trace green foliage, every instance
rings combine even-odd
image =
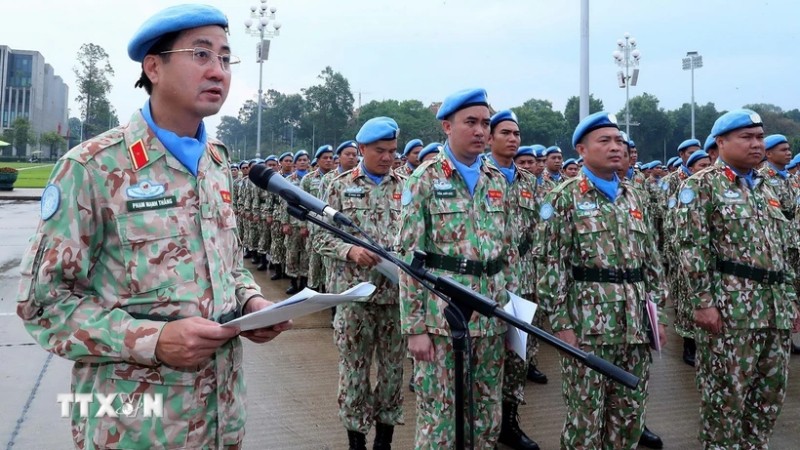
[[[545,146],[558,145],[565,147],[564,150],[567,150],[568,140],[565,140],[566,130],[566,122],[562,113],[558,111],[554,111],[551,102],[547,100],[533,99],[529,99],[521,105],[512,109],[518,117],[520,130],[521,139],[524,145],[540,144]]]
[[[355,119],[348,128],[347,137],[353,139],[363,123],[372,118],[382,116],[390,117],[396,121],[400,129],[400,137],[398,141],[400,152],[407,142],[413,139],[420,139],[426,144],[433,142],[444,142],[445,136],[442,130],[441,124],[435,117],[435,113],[418,100],[407,100],[403,101],[393,100],[386,100],[382,101],[372,101],[363,106]],[[338,142],[330,144],[335,146]]]
[[[93,137],[114,126],[118,125],[119,121],[113,108],[107,99],[107,95],[111,89],[111,84],[109,77],[114,75],[114,71],[110,63],[109,56],[101,46],[91,43],[82,45],[76,57],[79,66],[72,68],[77,80],[78,92],[75,100],[81,104],[81,111],[84,122],[83,132],[84,140]]]

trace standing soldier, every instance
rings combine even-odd
[[[423,149],[423,142],[419,139],[411,139],[406,145],[402,154],[406,161],[404,165],[403,165],[397,170],[399,174],[406,178],[413,172],[420,163],[419,156],[420,151]]]
[[[259,244],[261,239],[262,223],[261,215],[262,207],[262,200],[265,200],[265,195],[263,190],[251,182],[249,186],[249,208],[251,220],[250,221],[250,227],[246,236],[247,244],[253,251],[252,263],[260,266],[265,259],[265,254],[259,253]],[[259,159],[253,164],[258,165],[264,164],[265,160]]]
[[[419,159],[420,163],[430,160],[434,159],[443,149],[443,145],[437,142],[432,142],[425,146],[419,153]]]
[[[365,300],[338,305],[334,322],[334,339],[339,351],[339,383],[338,392],[339,416],[347,430],[350,450],[366,450],[365,436],[373,425],[377,428],[373,450],[390,449],[394,426],[403,423],[403,394],[402,385],[405,348],[399,325],[398,286],[373,269],[382,259],[367,249],[346,243],[325,230],[320,230],[322,254],[330,259],[331,291],[340,292],[364,280],[370,280],[377,288],[375,293]],[[335,178],[327,189],[326,203],[351,218],[355,224],[385,248],[392,247],[398,230],[403,179],[391,169],[397,145],[398,126],[393,119],[378,116],[365,122],[356,137],[363,160],[356,168]],[[373,391],[369,375],[374,352],[377,382]]]
[[[517,168],[521,169],[533,174],[534,167],[536,163],[536,158],[535,158],[532,146],[520,146],[514,158],[514,163]]]
[[[699,438],[705,449],[766,449],[785,397],[790,349],[790,332],[800,330],[800,317],[793,285],[795,274],[786,257],[788,247],[797,239],[796,231],[782,213],[780,200],[774,190],[754,169],[764,157],[764,134],[761,118],[752,110],[740,109],[723,114],[714,124],[712,131],[719,149],[719,159],[715,165],[688,178],[680,189],[675,217],[681,264],[688,277],[689,297],[693,303],[697,349],[697,379],[701,392],[701,427]]]
[[[518,170],[514,162],[520,142],[520,134],[517,117],[510,109],[497,112],[491,119],[489,141],[491,152],[487,157],[487,161],[502,172],[508,184],[507,193],[511,207],[508,226],[512,233],[512,245],[518,249],[519,259],[511,265],[516,272],[518,283],[516,294],[530,301],[535,301],[535,277],[534,262],[530,251],[533,241],[538,209],[534,195],[536,186],[535,176],[526,171]],[[538,450],[539,446],[522,431],[519,423],[518,408],[524,401],[524,389],[527,370],[527,355],[523,359],[513,351],[506,349],[503,385],[502,422],[499,442],[516,450]]]
[[[330,145],[323,145],[316,150],[315,159],[318,163],[318,167],[313,171],[304,177],[301,182],[301,188],[315,197],[322,198],[324,193],[320,192],[321,188],[322,178],[333,169],[333,147]],[[313,248],[313,244],[316,234],[320,231],[312,224],[307,224],[309,231],[309,236],[306,240],[305,252],[308,256],[308,286],[320,292],[325,292],[325,273],[321,255]]]
[[[562,150],[557,146],[552,146],[545,149],[542,153],[545,159],[545,165],[544,178],[557,185],[562,181],[562,176],[561,172],[563,160]]]
[[[421,164],[408,179],[402,197],[403,211],[397,247],[405,259],[410,261],[415,250],[427,252],[426,266],[434,274],[450,276],[457,282],[474,288],[481,294],[496,301],[501,307],[508,302],[506,288],[514,290],[514,276],[507,264],[517,256],[511,245],[511,232],[507,225],[510,208],[506,180],[501,172],[482,158],[489,132],[490,115],[486,93],[482,88],[457,92],[446,98],[437,114],[448,139],[442,152],[434,160]],[[446,303],[430,294],[417,282],[404,274],[400,274],[401,331],[408,336],[408,347],[414,359],[414,382],[417,404],[415,448],[420,449],[453,448],[455,439],[454,382],[465,382],[454,378],[450,327],[443,314]],[[475,410],[475,448],[494,448],[500,431],[504,345],[506,325],[497,319],[483,316],[476,312],[468,319],[472,354],[466,356],[475,363],[472,375]]]
[[[284,244],[285,238],[283,230],[283,218],[286,214],[286,202],[277,196],[273,196],[271,236],[271,246],[270,251],[275,267],[275,272],[270,280],[278,280],[285,277],[285,270],[286,248]],[[281,154],[278,159],[280,167],[280,175],[285,178],[292,174],[293,154],[287,151]]]
[[[260,257],[260,263],[256,270],[261,271],[266,271],[269,266],[271,241],[271,221],[274,198],[278,196],[264,189],[259,188],[257,191],[259,198],[259,209],[256,220],[258,224],[258,253]],[[278,165],[277,158],[273,155],[269,155],[266,159],[264,164],[269,168],[274,170]]]
[[[307,284],[308,264],[308,255],[304,248],[308,235],[308,228],[305,222],[289,215],[288,209],[284,207],[280,213],[286,254],[285,262],[286,266],[286,274],[290,280],[290,287],[286,290],[287,294],[292,295],[304,289]],[[308,173],[309,159],[307,150],[299,150],[293,157],[294,172],[289,175],[286,180],[299,188],[303,177]]]
[[[622,169],[622,153],[624,144],[614,117],[606,112],[599,112],[588,116],[578,123],[571,142],[585,162],[579,176],[561,184],[550,193],[540,209],[542,258],[538,288],[540,302],[549,308],[552,329],[557,337],[569,344],[595,354],[640,378],[641,382],[635,390],[622,386],[566,356],[562,356],[563,395],[568,409],[561,440],[562,449],[634,449],[642,433],[651,358],[648,333],[650,327],[645,310],[648,300],[656,301],[660,308],[664,306],[666,291],[660,260],[654,257],[656,247],[650,223],[645,216],[646,202],[643,196],[626,181],[620,181],[615,172]],[[666,326],[658,323],[661,346],[666,342]]]
[[[249,161],[241,161],[239,165],[241,176],[238,180],[234,181],[232,189],[233,193],[232,198],[232,202],[236,216],[237,222],[237,230],[239,238],[239,241],[243,243],[243,230],[244,228],[243,223],[245,219],[243,212],[243,192],[242,187],[248,178],[249,170]],[[248,254],[243,257],[247,258]]]

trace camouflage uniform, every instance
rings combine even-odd
[[[244,232],[244,247],[248,250],[255,250],[254,234],[253,230],[255,225],[255,220],[254,220],[256,212],[253,209],[253,199],[257,192],[256,193],[257,188],[253,182],[248,178],[242,187],[243,193],[243,211],[245,219],[243,224],[245,229]]]
[[[508,301],[506,289],[516,291],[516,281],[507,262],[518,257],[511,243],[511,233],[508,224],[510,207],[506,179],[499,170],[488,164],[481,164],[479,179],[472,196],[447,154],[448,148],[434,159],[422,163],[407,180],[403,195],[403,210],[397,248],[409,262],[415,249],[426,251],[430,260],[435,255],[481,262],[480,274],[471,273],[463,274],[426,265],[433,274],[452,276],[455,281],[497,301],[501,307]],[[415,360],[413,380],[417,399],[417,416],[415,445],[417,449],[453,448],[455,437],[453,357],[449,326],[443,313],[446,303],[428,292],[416,281],[400,273],[401,329],[405,335],[429,334],[436,354],[432,362]],[[494,448],[500,429],[503,369],[505,353],[504,343],[505,323],[474,313],[469,319],[469,331],[472,338],[472,350],[474,402],[475,448]]]
[[[341,292],[362,281],[372,282],[378,288],[371,297],[338,306],[334,320],[334,342],[339,350],[339,381],[338,392],[339,416],[346,429],[366,434],[375,422],[392,425],[403,424],[403,361],[405,354],[405,343],[399,327],[398,287],[375,270],[357,265],[347,259],[347,254],[353,246],[342,241],[325,230],[319,230],[322,254],[330,259],[331,292]],[[365,173],[362,165],[333,179],[327,190],[326,203],[349,217],[381,246],[391,247],[397,233],[402,185],[402,179],[390,171],[377,186]],[[373,351],[375,355],[375,365],[377,381],[374,390],[371,386],[370,373]]]
[[[678,335],[684,338],[694,339],[694,330],[693,307],[689,298],[686,274],[681,268],[678,259],[678,251],[675,238],[675,228],[674,215],[677,198],[681,184],[690,176],[684,170],[684,165],[677,170],[662,178],[660,193],[661,195],[658,206],[661,210],[663,237],[663,248],[662,255],[664,259],[671,297],[675,308],[675,320],[674,327]]]
[[[297,277],[307,277],[308,273],[308,254],[305,250],[307,237],[300,234],[308,229],[306,223],[289,215],[287,208],[283,207],[280,211],[280,220],[282,224],[291,224],[291,233],[284,236],[284,244],[286,255],[285,260],[287,276],[294,278]],[[302,179],[298,172],[294,172],[285,179],[295,186],[300,187]]]
[[[541,302],[549,307],[552,331],[574,330],[580,349],[594,353],[639,377],[641,382],[635,391],[612,381],[566,356],[562,357],[563,393],[568,412],[561,438],[561,447],[565,449],[611,448],[616,449],[635,448],[642,432],[651,357],[648,346],[648,330],[650,326],[645,308],[649,298],[663,308],[666,292],[662,268],[656,252],[652,229],[645,216],[646,202],[643,196],[626,181],[621,181],[618,196],[612,204],[595,186],[582,170],[578,176],[563,183],[548,196],[540,211],[543,266],[539,268],[538,294]],[[615,282],[599,282],[591,273],[609,269],[629,269],[630,275]]]
[[[259,189],[258,192],[260,199],[260,209],[257,215],[257,219],[259,227],[258,253],[262,255],[266,255],[267,259],[271,260],[270,252],[271,248],[271,223],[268,222],[272,218],[276,195],[264,189]]]
[[[247,244],[248,248],[255,251],[259,251],[259,245],[261,238],[261,234],[263,221],[261,219],[261,202],[266,199],[265,191],[254,184],[255,183],[249,182],[249,197],[250,225],[248,229],[247,240]]]
[[[284,223],[288,223],[288,214],[286,210],[287,204],[282,198],[275,196],[273,206],[273,222],[271,228],[271,250],[270,252],[273,264],[284,265],[286,261],[286,255],[285,236],[282,229]],[[289,176],[282,173],[278,174],[282,176]]]
[[[406,179],[412,174],[415,169],[415,168],[410,167],[410,166],[407,162],[400,167],[395,170],[395,174],[396,173],[405,179]]]
[[[717,163],[686,180],[679,194],[675,222],[682,267],[688,276],[691,301],[695,309],[716,307],[721,315],[723,326],[720,335],[696,328],[698,385],[701,391],[701,427],[699,438],[706,449],[766,448],[785,396],[790,346],[790,331],[796,312],[797,297],[792,286],[796,275],[786,260],[786,248],[796,244],[797,234],[782,213],[780,200],[770,185],[758,174],[752,188],[720,159]]]
[[[56,165],[49,182],[60,190],[60,205],[52,216],[41,221],[21,265],[22,280],[16,309],[30,335],[46,350],[75,361],[71,387],[75,394],[113,393],[163,395],[164,417],[80,418],[79,404],[72,408],[72,433],[77,448],[208,448],[240,444],[243,438],[246,415],[241,343],[237,337],[219,348],[213,357],[193,370],[175,369],[160,363],[155,356],[156,343],[165,321],[153,318],[198,316],[213,320],[240,310],[247,299],[261,292],[244,267],[230,195],[231,180],[226,147],[211,138],[198,166],[201,176],[196,178],[166,150],[138,111],[127,126],[117,127],[70,150]],[[96,415],[100,405],[96,400],[89,404],[89,417]],[[123,403],[118,394],[112,407],[120,408]]]
[[[332,273],[331,265],[332,263],[331,259],[322,253],[321,230],[312,227],[309,239],[313,252],[319,254],[321,258],[323,270],[323,277],[321,281],[325,286],[327,292],[332,292],[330,288],[333,282],[332,278],[335,274]],[[319,189],[321,199],[327,198],[327,190],[333,180],[344,172],[340,166],[322,176]]]
[[[319,231],[313,224],[307,224],[310,232],[306,242],[305,252],[308,256],[308,286],[318,289],[325,289],[325,271],[320,253],[313,248],[314,235]],[[301,182],[301,188],[315,197],[322,198],[324,193],[320,190],[324,173],[318,168],[305,176]]]
[[[244,243],[244,231],[246,227],[245,224],[247,219],[244,204],[245,187],[249,181],[249,178],[243,177],[235,183],[234,188],[236,193],[234,205],[237,221],[237,227],[239,239],[241,243]]]

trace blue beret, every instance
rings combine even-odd
[[[300,150],[296,152],[293,157],[293,162],[298,162],[296,161],[300,158],[298,157],[304,156],[308,157],[309,155],[307,151],[305,150]]]
[[[554,153],[558,153],[561,154],[562,150],[557,146],[551,146],[542,152],[542,155],[546,157],[547,156]]]
[[[546,147],[542,145],[538,144],[536,144],[531,146],[532,149],[536,158],[544,158],[545,156],[544,152],[546,151]]]
[[[274,155],[269,155],[265,160],[265,162],[272,161],[274,161],[278,162],[278,158]]]
[[[260,158],[256,158],[252,160],[253,164],[261,164],[265,162],[265,160]]]
[[[240,169],[244,167],[244,166],[248,166],[250,165],[250,161],[248,160],[244,160],[246,161],[242,161],[239,163],[239,167]]]
[[[334,154],[333,159],[335,161],[339,159],[339,154]]]
[[[800,154],[794,156],[786,166],[786,170],[795,168],[799,163],[800,165]]]
[[[378,141],[385,140],[393,140],[398,138],[399,128],[396,122],[392,119],[388,117],[376,117],[366,121],[362,126],[356,136],[356,141],[360,144],[371,144]]]
[[[501,110],[492,116],[490,120],[490,130],[494,130],[495,127],[500,123],[504,121],[511,121],[518,124],[518,120],[516,115],[513,111],[509,110]]]
[[[576,161],[578,164],[582,164],[584,160],[583,161],[583,157],[580,157],[576,159]]]
[[[678,157],[670,164],[669,162],[667,165],[669,167],[680,167],[683,163],[683,162],[682,158]]]
[[[293,158],[293,153],[288,151],[283,153],[278,157],[278,161],[281,161],[287,157]]]
[[[517,152],[514,157],[515,158],[522,156],[531,156],[535,157],[533,146],[520,146]]]
[[[576,159],[572,158],[568,158],[570,159],[565,160],[562,166],[562,168],[566,168],[567,166],[572,164],[576,165],[578,164]]]
[[[701,150],[695,152],[690,155],[685,166],[690,167],[696,162],[700,159],[705,158],[710,158],[708,154],[705,151]]]
[[[651,167],[652,166],[651,168],[656,168],[654,167],[659,166],[663,165],[661,161],[659,160],[655,160],[650,163]]]
[[[667,166],[671,166],[675,161],[676,160],[681,159],[681,158],[677,156],[672,156],[674,157],[669,158],[667,162]]]
[[[787,139],[784,135],[778,134],[774,134],[766,137],[765,140],[765,150],[769,150],[778,145],[784,143],[788,143]]]
[[[314,158],[311,162],[310,164],[312,167],[317,165],[318,161],[317,158]]]
[[[684,141],[677,147],[677,151],[680,152],[690,147],[695,146],[703,148],[699,140],[695,139],[688,139]]]
[[[445,120],[452,114],[460,110],[473,106],[488,106],[487,92],[483,89],[477,88],[461,90],[452,94],[445,98],[436,115],[436,119],[441,120]]]
[[[717,147],[715,136],[711,135],[709,135],[705,141],[704,145],[703,150],[707,152],[711,150],[712,149]]]
[[[225,15],[218,9],[208,5],[190,4],[184,4],[167,8],[155,14],[142,24],[129,43],[127,48],[129,57],[134,61],[142,62],[147,53],[160,38],[166,34],[189,29],[212,25],[217,25],[228,28],[228,21]]]
[[[636,146],[635,142],[631,139],[629,139],[628,144],[630,148],[636,148]]]
[[[403,156],[407,156],[411,151],[413,149],[416,147],[420,147],[424,146],[422,140],[418,139],[413,139],[407,143],[402,154]]]
[[[600,111],[587,116],[579,123],[574,131],[572,138],[572,144],[574,149],[583,137],[593,131],[602,128],[609,127],[618,128],[616,117],[614,115],[604,111]]]
[[[235,169],[234,168],[238,170],[239,168],[239,164],[234,163],[230,163],[232,164],[229,164],[229,168],[231,169]]]
[[[764,125],[758,113],[748,109],[739,109],[725,113],[716,120],[711,131],[712,136],[717,137],[739,129],[760,126]]]
[[[424,147],[420,152],[419,157],[420,161],[425,156],[430,153],[438,153],[443,151],[443,147],[441,143],[433,142]]]
[[[330,145],[325,144],[319,147],[315,153],[314,158],[314,159],[318,159],[323,154],[327,152],[333,152],[333,147]]]
[[[358,145],[356,141],[352,140],[347,140],[349,141],[342,142],[337,148],[335,152],[335,157],[339,155],[344,149],[351,147],[357,150],[358,150]]]

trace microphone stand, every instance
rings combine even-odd
[[[312,215],[309,210],[298,204],[288,203],[287,210],[290,215],[300,220],[309,221],[327,230],[348,243],[365,248],[390,261],[445,301],[449,305],[444,309],[445,316],[451,329],[451,336],[454,350],[456,445],[457,449],[464,449],[464,363],[469,340],[468,319],[474,311],[488,317],[495,317],[535,337],[607,377],[631,389],[635,389],[640,381],[638,377],[595,355],[581,350],[528,323],[524,322],[503,310],[496,302],[458,283],[451,278],[434,275],[424,268],[425,252],[415,251],[413,261],[410,265],[399,259],[374,242],[369,236],[357,227],[353,226],[371,242],[366,242]],[[471,434],[473,424],[469,423]]]

